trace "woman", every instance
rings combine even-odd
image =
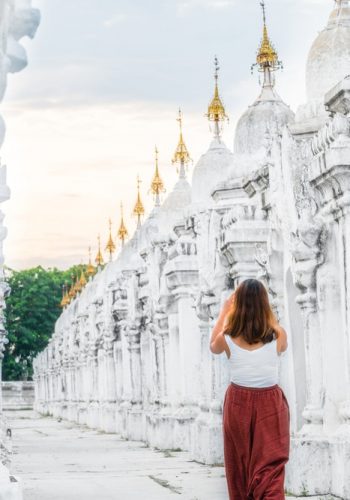
[[[230,500],[268,500],[284,500],[284,483],[285,465],[289,457],[289,407],[285,396],[278,384],[278,367],[279,355],[287,349],[287,338],[285,330],[279,325],[270,307],[267,291],[262,283],[254,279],[246,279],[225,303],[212,333],[210,347],[211,351],[216,354],[226,353],[230,369],[230,383],[225,394],[223,413],[224,456],[226,475]]]

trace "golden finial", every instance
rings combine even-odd
[[[72,273],[71,278],[72,279],[70,288],[68,294],[70,301],[73,300],[76,294],[76,292],[74,280],[74,276]]]
[[[80,281],[78,276],[77,274],[76,279],[74,286],[74,289],[77,295],[80,291],[81,291],[82,287],[80,283]]]
[[[257,55],[256,63],[252,66],[252,70],[256,66],[258,66],[258,71],[262,72],[271,71],[275,71],[283,67],[282,62],[278,60],[278,55],[269,38],[266,21],[266,14],[265,1],[263,0],[260,3],[262,8],[263,16],[263,36],[261,44],[259,49]]]
[[[87,282],[85,275],[84,270],[82,269],[80,277],[79,282],[81,289],[82,289],[86,286]]]
[[[122,241],[122,245],[124,245],[125,240],[128,236],[128,232],[124,222],[123,209],[123,205],[121,202],[120,206],[121,210],[121,217],[120,224],[118,232],[118,238]]]
[[[140,191],[140,185],[141,181],[138,175],[137,180],[137,199],[134,207],[133,214],[137,219],[137,227],[139,228],[141,225],[141,218],[144,214],[145,212],[143,204],[141,200]]]
[[[173,164],[180,163],[180,177],[185,177],[185,172],[184,165],[190,163],[191,159],[183,138],[182,127],[182,113],[180,108],[179,113],[177,120],[179,122],[180,134],[178,145],[175,152],[172,162]]]
[[[160,194],[165,192],[164,184],[161,178],[159,173],[158,158],[158,150],[156,146],[155,147],[155,173],[152,181],[150,190],[155,197],[155,205],[158,206],[160,205]]]
[[[88,248],[89,256],[89,261],[88,263],[86,272],[88,276],[89,277],[95,274],[95,268],[92,264],[91,259],[91,247]]]
[[[109,221],[109,237],[105,250],[108,251],[110,257],[110,261],[112,260],[112,256],[116,248],[115,244],[112,237],[112,222],[110,218]]]
[[[223,104],[219,95],[218,84],[218,74],[220,68],[218,62],[218,58],[215,56],[214,62],[215,70],[214,76],[215,80],[215,85],[214,96],[208,108],[208,111],[206,115],[209,120],[218,123],[222,121],[228,120],[228,116],[226,114],[225,108]]]
[[[68,293],[67,287],[65,283],[62,288],[62,299],[60,305],[63,308],[67,306],[69,304],[70,300]]]
[[[99,234],[98,236],[98,251],[96,256],[95,261],[97,265],[98,266],[102,266],[104,262],[103,257],[101,251],[101,239]]]

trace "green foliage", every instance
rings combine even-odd
[[[34,356],[45,348],[53,332],[55,323],[61,312],[60,303],[62,296],[62,285],[71,283],[71,275],[80,275],[83,266],[74,266],[65,272],[52,267],[46,270],[40,266],[31,269],[20,271],[7,270],[7,281],[12,291],[6,302],[6,326],[8,333],[8,343],[4,354],[2,379],[7,380],[16,380],[31,379],[33,374],[32,363]]]

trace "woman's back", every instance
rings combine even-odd
[[[267,387],[272,386],[278,383],[278,377],[279,355],[277,351],[277,342],[275,339],[257,348],[250,350],[239,346],[231,336],[227,334],[225,338],[230,350],[231,354],[228,360],[230,367],[230,381],[238,385],[249,387]]]
[[[290,425],[289,406],[283,391],[278,384],[279,353],[285,352],[287,348],[287,335],[283,328],[279,325],[270,305],[267,291],[264,284],[254,279],[247,279],[240,283],[232,296],[226,301],[212,332],[210,348],[214,354],[226,353],[226,361],[229,365],[231,382],[228,386],[225,394],[223,406],[223,425],[225,469],[230,500],[241,498],[268,498],[285,499],[284,487],[285,465],[289,459]]]

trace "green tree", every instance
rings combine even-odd
[[[45,348],[54,330],[55,323],[61,312],[60,302],[62,297],[62,288],[64,284],[70,284],[73,276],[79,276],[83,266],[74,266],[67,271],[63,271],[53,268],[46,270],[40,266],[22,271],[7,270],[7,281],[11,289],[11,293],[6,301],[6,326],[8,333],[8,343],[4,354],[2,380],[16,380],[31,379],[33,374],[32,362],[35,356]]]

